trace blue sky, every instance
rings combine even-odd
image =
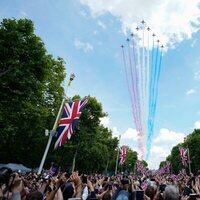
[[[199,11],[196,7],[198,1],[190,1],[190,10],[185,11],[181,8],[187,9],[187,1],[176,0],[171,4],[169,0],[160,17],[160,21],[155,21],[156,16],[151,13],[157,9],[148,3],[126,0],[119,8],[118,1],[112,0],[106,4],[107,1],[101,0],[95,3],[91,0],[61,0],[57,1],[49,0],[45,0],[41,1],[37,0],[4,0],[0,2],[0,18],[27,18],[33,20],[36,34],[44,41],[47,51],[55,57],[60,56],[66,61],[67,80],[72,72],[77,76],[68,92],[68,96],[72,96],[75,94],[95,96],[102,104],[104,110],[109,116],[103,120],[104,124],[114,131],[114,135],[122,134],[121,144],[127,144],[137,151],[137,141],[135,131],[135,127],[132,116],[130,99],[128,93],[122,59],[120,45],[125,42],[126,37],[123,30],[131,29],[132,23],[136,23],[144,17],[152,24],[168,47],[164,54],[159,88],[157,109],[155,122],[154,141],[152,145],[152,154],[148,161],[151,168],[156,168],[161,160],[163,160],[169,153],[172,146],[182,141],[184,136],[192,132],[194,127],[200,128],[200,62],[200,40],[199,23],[197,19]],[[140,16],[132,13],[128,3],[132,3],[139,11],[143,9],[145,12]],[[175,21],[171,20],[167,21],[167,12],[173,16]],[[173,8],[175,1],[180,9]],[[190,25],[196,23],[194,27]],[[191,15],[187,14],[191,11]],[[154,1],[155,4],[159,2]]]

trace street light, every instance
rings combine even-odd
[[[73,72],[70,76],[70,81],[73,81],[75,77],[75,74]]]
[[[47,129],[45,129],[45,136],[49,136],[49,130]]]

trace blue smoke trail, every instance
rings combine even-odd
[[[152,91],[153,97],[152,95],[151,108],[151,117],[150,115],[151,119],[151,123],[153,127],[154,121],[153,114],[155,110],[155,105],[154,107],[156,99],[155,100],[155,95],[156,91],[155,93],[156,84],[158,69],[158,65],[157,67],[158,63],[158,59],[159,49],[159,44],[157,44],[156,55],[155,61],[155,65],[154,69],[155,69],[153,76],[154,74],[153,80]],[[151,138],[153,134],[153,132],[149,132],[152,134],[149,135],[150,137]]]
[[[162,64],[161,66],[162,62],[162,52],[161,50],[160,55],[159,61],[158,72],[156,82],[156,84],[155,89],[156,87],[155,92],[156,92],[155,95],[154,107],[155,107],[153,115],[154,120],[155,118],[155,113],[157,105],[158,90],[158,87],[159,83],[158,85],[160,77],[161,68]]]
[[[152,97],[153,96],[152,89],[153,83],[154,67],[154,57],[155,51],[154,40],[154,36],[153,39],[153,45],[151,53],[151,58],[150,73],[150,79],[149,94],[149,107],[148,120],[147,124],[148,122],[148,131],[147,144],[146,149],[147,149],[146,160],[149,156],[149,152],[150,153],[148,148],[149,144],[148,143],[149,143],[150,131],[151,127],[150,129],[151,125],[150,126],[151,122],[151,117],[152,109],[151,111]]]
[[[158,84],[160,77],[161,68],[162,60],[162,52],[161,50],[159,57],[159,63],[157,67],[157,65],[158,57],[156,60],[156,64],[155,66],[157,70],[156,70],[154,82],[154,89],[153,96],[154,94],[152,101],[152,106],[151,115],[149,123],[149,137],[147,143],[147,148],[150,150],[152,142],[152,138],[154,130],[155,111],[156,111],[157,104],[158,88]],[[146,154],[146,159],[148,159],[150,153],[149,150],[147,156]],[[157,54],[158,52],[158,46],[157,48]]]
[[[155,58],[152,58],[152,69],[150,86],[150,104],[149,111],[150,109],[148,120],[148,131],[147,146],[147,150],[146,159],[148,159],[150,152],[151,145],[152,141],[153,132],[154,120],[153,114],[155,111],[155,102],[154,104],[155,98],[155,87],[157,76],[158,66],[157,68],[158,61],[159,45],[157,44],[156,54],[155,61],[153,59]],[[155,49],[152,50],[155,51]],[[155,52],[151,53],[154,54],[154,53]],[[155,66],[154,64],[155,62]]]

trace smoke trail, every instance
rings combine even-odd
[[[154,124],[156,112],[158,92],[158,86],[160,77],[162,58],[162,54],[159,50],[159,40],[157,45],[155,45],[155,33],[153,36],[152,44],[150,47],[150,43],[149,32],[150,28],[147,28],[148,32],[146,30],[144,26],[145,23],[143,19],[142,23],[144,28],[136,28],[137,32],[136,35],[131,34],[132,38],[132,53],[131,48],[130,40],[127,38],[128,46],[127,51],[122,47],[123,60],[124,64],[126,79],[127,86],[131,101],[132,112],[133,118],[138,135],[138,145],[143,157],[144,153],[144,143],[146,140],[146,146],[145,146],[147,150],[146,154],[146,158],[149,157],[152,140],[153,135],[154,131]],[[127,62],[130,65],[127,69]],[[147,41],[147,46],[145,45]]]
[[[130,48],[129,39],[127,39],[128,49],[128,54],[130,67],[131,81],[132,88],[133,98],[134,101],[132,102],[133,106],[133,112],[135,117],[134,121],[135,120],[136,129],[138,129],[138,117],[136,103],[136,96],[135,87],[133,75],[132,58],[131,60]]]
[[[146,113],[147,115],[146,110],[146,93],[145,84],[146,80],[145,67],[145,54],[144,39],[145,41],[144,28],[145,26],[143,22],[142,31],[142,59],[141,57],[142,63],[141,67],[142,75],[142,86],[141,84],[142,90],[141,89],[142,97],[142,121],[143,135],[143,139],[145,142],[146,128]]]
[[[139,74],[138,78],[139,92],[139,103],[141,116],[140,120],[141,124],[141,130],[139,130],[141,139],[142,141],[144,133],[143,127],[144,115],[144,111],[143,107],[144,101],[142,93],[143,89],[143,84],[142,69],[141,61],[140,48],[139,43],[137,43],[137,52],[138,62],[138,66],[137,66],[139,73],[137,74]],[[142,154],[144,154],[144,150],[143,148]],[[143,158],[143,155],[142,156]]]
[[[154,40],[155,34],[151,35],[153,36],[152,47],[151,59],[150,72],[150,79],[149,96],[149,106],[148,123],[148,133],[146,149],[147,149],[146,158],[147,160],[148,158],[150,153],[150,149],[149,149],[151,141],[150,140],[152,133],[151,135],[152,119],[152,108],[153,92],[153,81],[155,73],[154,71],[155,71],[154,59],[155,55],[154,57],[155,51],[155,42]]]
[[[150,102],[149,96],[150,92],[149,91],[150,87],[149,89],[150,85],[149,83],[150,81],[150,54],[149,39],[149,32],[150,28],[147,28],[148,33],[147,36],[147,50],[146,54],[147,52],[146,60],[147,58],[146,63],[146,138],[145,138],[147,142],[148,134],[148,123],[149,107],[149,100]],[[147,147],[146,150],[148,151]]]
[[[158,71],[158,65],[157,67],[158,63],[159,45],[159,42],[157,42],[157,48],[156,52],[155,65],[154,69],[155,69],[154,73],[152,88],[152,95],[153,93],[152,98],[152,99],[151,103],[152,101],[151,108],[152,108],[151,112],[151,116],[152,122],[154,122],[154,118],[153,120],[152,116],[153,118],[152,114],[153,114],[155,109],[154,104],[155,104],[154,101],[156,100],[155,97],[155,89],[156,83],[157,77],[156,79]],[[154,133],[151,133],[150,137],[152,137],[152,134]]]
[[[157,105],[158,90],[159,81],[160,77],[161,68],[162,64],[161,66],[162,62],[162,58],[163,54],[161,49],[160,54],[159,63],[158,67],[158,71],[156,79],[155,90],[154,106],[153,118],[155,121],[155,113]]]
[[[139,144],[140,148],[139,146],[140,151],[141,149],[142,155],[141,157],[143,157],[144,151],[144,147],[142,141],[142,137],[141,137],[143,133],[142,128],[141,116],[140,99],[139,95],[140,95],[139,87],[139,83],[138,79],[139,73],[138,75],[139,67],[138,60],[136,56],[137,47],[134,46],[136,46],[134,40],[134,34],[131,34],[132,38],[132,43],[133,53],[134,67],[135,83],[136,100],[137,113],[138,115],[138,127],[137,131],[138,133],[138,137],[140,141]]]
[[[136,119],[135,113],[134,110],[134,106],[133,99],[131,91],[129,82],[128,78],[128,74],[126,62],[125,54],[123,46],[122,45],[122,50],[123,60],[125,71],[126,82],[128,87],[129,94],[131,99],[132,112],[134,120],[134,122],[135,124],[137,120]],[[138,146],[141,151],[142,153],[143,151],[143,147],[142,142],[139,136],[138,145]],[[137,123],[136,125],[136,129],[138,128],[139,129],[141,128],[139,128],[137,127]],[[141,133],[139,130],[139,135]],[[130,50],[129,51],[130,53]]]
[[[160,72],[162,57],[161,53],[160,55],[159,64],[158,64],[159,46],[159,41],[158,41],[156,53],[155,68],[155,72],[153,74],[154,77],[152,87],[152,93],[151,104],[151,108],[149,120],[149,131],[147,145],[148,152],[146,156],[146,159],[148,159],[150,152],[149,153],[151,146],[152,140],[154,128],[155,114],[156,107],[157,103],[158,85],[159,78],[160,76]]]
[[[133,71],[134,73],[134,77],[131,70],[132,81],[135,80],[134,83],[135,83],[133,87],[133,89],[135,93],[135,105],[137,120],[137,131],[140,130],[141,126],[140,117],[141,119],[140,114],[139,104],[138,95],[138,73],[136,65],[136,61],[135,48],[133,34],[131,34],[132,38],[132,42],[133,54],[134,67]]]
[[[125,55],[124,48],[122,45],[122,54],[124,66],[125,72],[126,81],[128,89],[129,94],[131,101],[132,111],[134,107],[133,104],[133,99],[131,91],[129,82],[128,77],[128,75],[127,68]],[[135,114],[132,112],[134,119],[135,121]]]

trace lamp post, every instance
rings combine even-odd
[[[70,76],[70,81],[73,81],[75,77],[75,74],[73,72]]]
[[[119,154],[120,143],[121,135],[119,135],[119,143],[117,155],[116,162],[115,171],[115,175],[117,175],[118,162]]]

